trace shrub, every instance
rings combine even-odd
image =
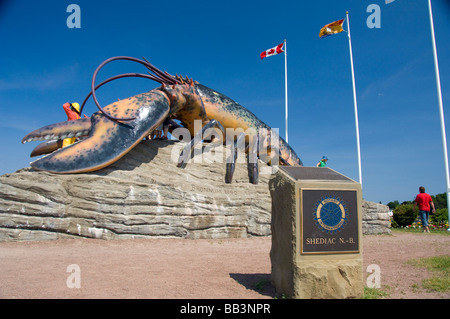
[[[396,223],[399,227],[405,227],[410,225],[415,221],[418,216],[418,209],[414,210],[414,205],[412,204],[403,204],[394,209],[393,214],[393,218]]]
[[[394,228],[398,228],[399,227],[396,221],[392,219],[391,220],[391,227]]]
[[[442,224],[448,221],[448,212],[447,208],[440,208],[442,209],[437,209],[434,214],[432,214],[430,218],[432,223]]]

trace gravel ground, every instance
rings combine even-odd
[[[36,242],[0,242],[0,298],[7,299],[24,298],[124,298],[219,299],[275,298],[275,289],[270,283],[270,258],[271,238],[259,238],[215,240],[162,239],[149,239],[109,241],[90,239],[76,239]],[[364,261],[364,272],[370,264],[380,265],[382,289],[390,292],[389,298],[395,299],[434,298],[449,299],[450,293],[428,292],[421,287],[421,281],[432,275],[425,270],[414,267],[405,263],[409,259],[450,254],[450,236],[431,234],[395,233],[391,235],[367,235],[363,237]],[[79,287],[68,288],[74,284],[71,265],[79,267]],[[365,278],[370,274],[365,272]]]

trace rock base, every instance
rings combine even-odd
[[[181,238],[239,238],[270,235],[271,205],[268,183],[270,175],[260,175],[259,185],[252,185],[249,180],[244,154],[239,155],[232,185],[224,183],[226,160],[216,161],[221,156],[225,159],[226,148],[221,147],[213,153],[206,151],[195,156],[185,169],[177,168],[176,161],[185,143],[180,142],[152,140],[142,142],[120,160],[107,168],[92,173],[63,175],[35,171],[30,168],[23,169],[15,173],[0,176],[0,241],[33,240],[43,240],[76,237],[111,239],[174,237]]]

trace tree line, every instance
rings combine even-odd
[[[442,193],[435,195],[431,195],[436,210],[440,209],[447,208],[447,198],[446,193]],[[405,201],[401,203],[397,200],[387,203],[387,206],[392,210],[393,210],[399,206],[402,205],[410,204],[414,204],[415,197],[413,200],[409,201]]]

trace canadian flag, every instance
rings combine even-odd
[[[281,44],[280,44],[275,47],[265,51],[260,54],[261,59],[275,55],[279,54],[280,53],[284,52],[282,48],[283,48],[284,43],[283,43]]]

